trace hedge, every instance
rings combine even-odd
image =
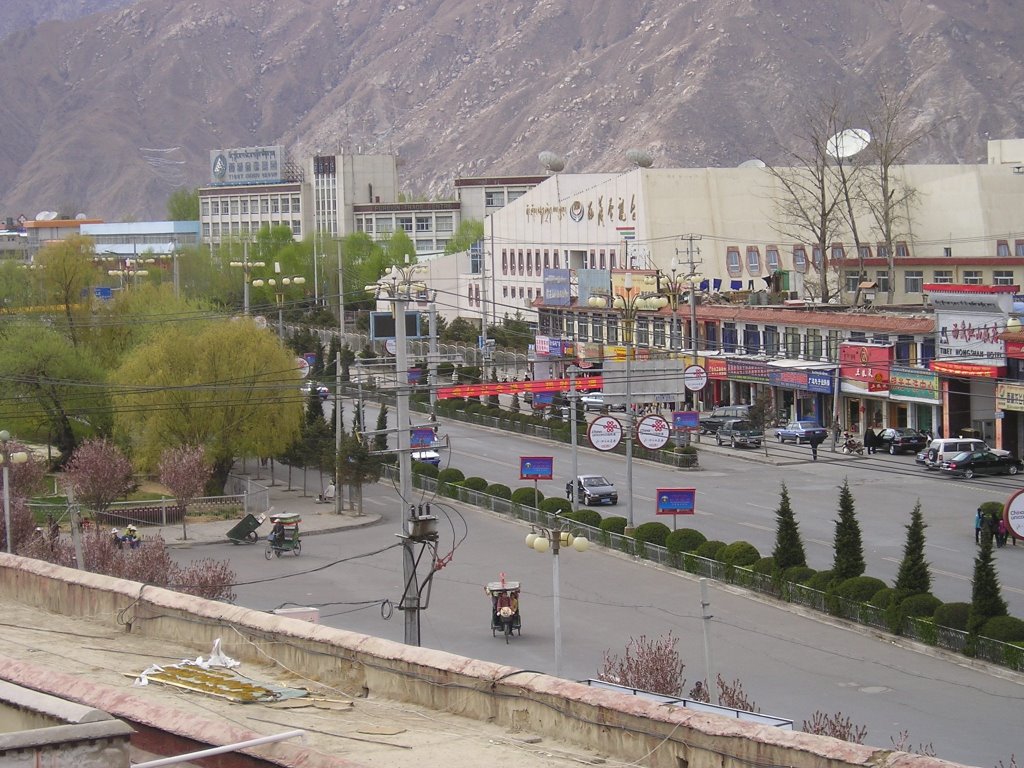
[[[807,566],[792,566],[783,573],[783,579],[788,582],[805,585],[817,574],[816,570]]]
[[[774,574],[777,568],[774,557],[763,557],[756,561],[751,567],[754,572],[763,575],[770,575]]]
[[[699,557],[714,560],[719,560],[718,554],[728,545],[725,542],[717,540],[709,540],[702,543],[693,553]]]
[[[745,567],[750,566],[760,559],[760,554],[756,548],[748,542],[742,541],[739,541],[726,545],[719,554],[719,558],[725,563],[729,565]]]
[[[487,480],[483,478],[474,476],[467,478],[462,482],[462,486],[473,491],[482,492],[486,490],[488,486]]]
[[[665,545],[670,552],[675,553],[680,553],[693,552],[702,544],[707,541],[707,537],[701,532],[697,530],[688,528],[683,528],[670,533],[666,539]]]
[[[981,634],[986,637],[1008,643],[1019,643],[1024,642],[1024,620],[1009,616],[997,616],[988,620],[983,626]]]
[[[485,493],[491,496],[507,500],[511,499],[512,493],[511,489],[507,485],[495,483],[487,486]]]
[[[621,535],[623,534],[628,521],[625,517],[617,516],[610,516],[602,520],[599,526],[601,530],[609,533],[613,533]]]
[[[437,478],[440,471],[438,466],[429,463],[414,461],[412,464],[412,473],[432,478]]]
[[[635,529],[634,536],[635,541],[643,543],[648,543],[660,546],[664,546],[666,539],[671,532],[666,524],[655,521],[643,523]]]
[[[531,487],[521,487],[512,492],[511,499],[514,503],[519,504],[524,506],[537,507],[544,498],[543,493]]]
[[[843,581],[836,587],[836,594],[843,598],[859,602],[869,602],[873,596],[887,587],[886,583],[880,579],[868,576],[858,576]]]
[[[919,593],[906,598],[901,603],[899,609],[901,617],[911,616],[921,618],[932,618],[938,607],[942,604],[941,600],[930,594],[924,593]]]
[[[804,583],[812,589],[822,592],[827,592],[831,587],[834,580],[834,575],[832,570],[826,570],[818,572]]]
[[[593,509],[585,508],[581,508],[574,513],[572,512],[566,513],[564,516],[578,523],[594,528],[601,528],[603,520],[601,514]]]
[[[465,478],[464,472],[451,466],[440,471],[437,476],[438,486],[448,483],[454,484],[461,483]]]
[[[936,609],[933,617],[936,624],[940,626],[963,631],[966,631],[969,612],[970,610],[970,604],[965,602],[954,602],[941,605]]]
[[[571,511],[572,505],[569,500],[559,497],[549,497],[542,500],[539,505],[540,510],[549,514],[558,515],[563,515]]]

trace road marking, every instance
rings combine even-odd
[[[933,574],[934,573],[964,581],[970,581],[972,577],[940,569],[932,569]],[[1012,592],[1020,594],[1024,594],[1024,589],[1006,586],[1000,584],[1000,589],[1006,591]],[[887,557],[882,557],[883,560],[894,563],[902,563],[902,559]]]

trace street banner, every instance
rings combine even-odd
[[[656,496],[656,515],[666,515],[695,514],[695,488],[676,488],[674,489],[657,489]]]
[[[520,480],[551,480],[553,477],[553,457],[530,457],[524,456],[520,458]]]

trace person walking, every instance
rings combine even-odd
[[[863,441],[865,450],[869,454],[875,454],[877,446],[876,441],[876,436],[874,430],[869,425],[865,429],[864,437]]]
[[[976,513],[975,520],[975,538],[976,544],[980,544],[980,540],[983,521],[983,515],[982,508],[979,506]]]
[[[811,449],[813,462],[818,460],[818,446],[825,440],[825,435],[813,434],[809,438],[809,442]]]
[[[1004,518],[1000,517],[996,525],[996,539],[997,547],[1001,548],[1005,545],[1007,537],[1007,527]]]

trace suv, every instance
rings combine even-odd
[[[579,501],[588,506],[605,503],[616,506],[618,499],[618,495],[614,485],[603,476],[590,474],[592,475],[579,475],[576,479],[576,487]],[[572,500],[573,486],[573,481],[566,483],[566,494],[568,499]]]
[[[994,454],[1006,456],[1010,455],[1008,451],[989,448],[985,442],[977,438],[935,438],[926,449],[918,454],[916,459],[917,463],[923,464],[927,469],[935,470],[940,469],[943,462],[951,459],[959,453],[979,451],[988,451]]]
[[[717,407],[707,416],[699,419],[700,434],[716,434],[726,420],[731,419],[749,419],[750,405],[731,405]]]
[[[758,447],[762,444],[763,432],[755,428],[749,420],[743,419],[730,419],[725,421],[715,434],[716,442],[719,446],[727,442],[734,448],[739,446]]]

